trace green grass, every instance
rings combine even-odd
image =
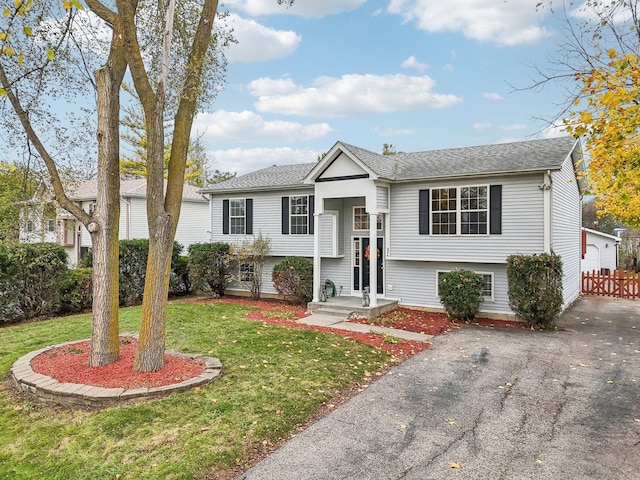
[[[383,352],[336,335],[269,325],[245,319],[248,308],[235,305],[173,302],[168,305],[167,348],[187,353],[202,353],[217,357],[223,362],[223,376],[212,384],[195,391],[176,394],[155,401],[94,411],[78,411],[39,405],[16,397],[3,386],[0,390],[0,479],[138,479],[142,478],[189,479],[212,475],[248,461],[251,450],[286,437],[333,393],[383,368],[389,357]],[[90,315],[79,315],[40,322],[0,328],[0,378],[7,374],[13,362],[26,353],[45,346],[90,337]],[[120,332],[136,333],[140,314],[139,306],[121,310]]]

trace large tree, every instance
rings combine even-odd
[[[74,35],[74,8],[79,6],[78,1],[62,1],[66,13],[59,22],[60,14],[52,2],[16,1],[12,6],[4,9],[0,39],[4,43],[0,60],[0,82],[3,96],[7,99],[25,134],[29,149],[33,147],[46,166],[55,198],[58,204],[77,218],[89,230],[94,248],[93,279],[93,311],[90,366],[109,364],[119,358],[118,287],[119,173],[119,91],[127,66],[124,54],[124,40],[118,17],[111,17],[112,34],[106,62],[94,72],[95,80],[90,77],[86,61],[80,60],[81,67],[79,76],[95,88],[97,107],[98,184],[96,208],[93,212],[86,212],[67,196],[57,161],[45,143],[52,138],[47,134],[53,129],[57,133],[56,125],[42,108],[43,103],[47,103],[41,94],[44,89],[53,99],[63,94],[70,86],[63,81],[74,77],[70,75],[60,77],[61,69],[73,69],[74,50],[79,41]],[[46,27],[41,27],[45,20],[49,22]],[[36,27],[42,28],[35,36]],[[57,87],[49,88],[52,83]]]
[[[640,129],[640,79],[638,53],[640,49],[640,21],[638,0],[588,0],[581,4],[541,2],[537,6],[554,9],[563,16],[565,30],[564,39],[546,66],[538,69],[539,77],[533,88],[541,88],[550,83],[559,83],[566,88],[566,102],[556,119],[561,118],[571,134],[585,139],[588,172],[587,181],[597,200],[597,206],[601,214],[610,214],[629,226],[640,227],[640,148],[638,144]]]

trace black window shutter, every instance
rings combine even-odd
[[[501,234],[502,232],[501,209],[502,211],[502,185],[490,185],[490,234]]]
[[[313,235],[314,233],[314,214],[315,208],[314,195],[309,195],[308,200],[308,228],[309,234]]]
[[[253,199],[245,199],[245,231],[247,235],[252,235],[253,219]]]
[[[289,198],[290,197],[286,196],[282,198],[282,234],[289,234]]]
[[[229,201],[230,200],[226,199],[222,201],[223,224],[222,228],[223,234],[229,234]]]
[[[429,235],[430,215],[430,189],[419,190],[419,234]]]

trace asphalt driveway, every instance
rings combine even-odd
[[[640,301],[584,297],[563,315],[558,332],[535,332],[467,327],[435,338],[431,348],[396,367],[362,393],[303,432],[240,477],[247,480],[446,479],[640,479]]]

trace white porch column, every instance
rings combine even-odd
[[[314,213],[314,236],[313,275],[313,302],[320,302],[321,275],[321,265],[320,242],[320,213]]]
[[[369,213],[370,232],[369,235],[370,239],[369,250],[370,290],[370,307],[378,307],[377,296],[377,260],[378,262],[377,253],[377,213]]]

